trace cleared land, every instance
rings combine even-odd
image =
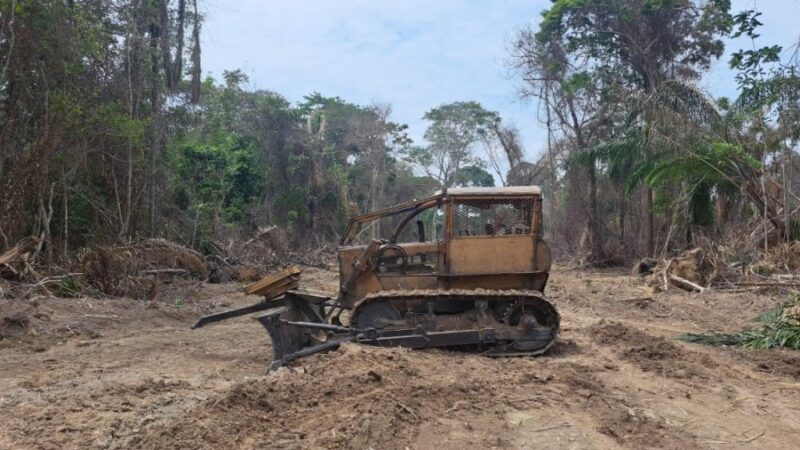
[[[492,360],[475,354],[346,346],[338,351],[308,358],[292,368],[262,375],[269,353],[267,334],[252,319],[242,318],[192,331],[188,328],[199,315],[252,302],[236,285],[201,285],[151,304],[123,299],[44,299],[0,302],[0,448],[389,448],[669,448],[792,448],[800,439],[800,353],[788,351],[750,351],[702,347],[673,340],[682,332],[736,331],[749,325],[753,316],[784,301],[780,294],[730,293],[687,294],[676,290],[652,295],[642,281],[621,272],[586,272],[555,268],[547,293],[562,313],[561,340],[546,357]],[[311,270],[302,275],[306,287],[336,290],[335,273]]]

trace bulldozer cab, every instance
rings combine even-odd
[[[543,289],[550,266],[550,251],[541,238],[541,190],[534,186],[495,188],[452,188],[431,196],[353,218],[341,243],[339,254],[342,295],[355,301],[377,291],[425,289]],[[387,237],[364,245],[351,244],[370,225],[379,221],[394,225]]]

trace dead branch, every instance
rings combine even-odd
[[[26,292],[20,298],[25,298],[33,291],[38,288],[43,288],[47,295],[52,296],[52,292],[47,289],[46,285],[48,284],[57,282],[60,283],[64,280],[71,277],[81,276],[85,274],[82,273],[70,273],[62,275],[54,276],[50,276],[43,278],[30,286]]]
[[[673,274],[669,274],[669,279],[673,281],[677,282],[685,286],[687,286],[701,293],[705,292],[705,288],[695,283]]]

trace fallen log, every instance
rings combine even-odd
[[[702,293],[706,290],[702,286],[678,276],[671,274],[669,276],[670,280],[681,284],[699,292]]]

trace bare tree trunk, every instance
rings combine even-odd
[[[382,207],[382,199],[383,187],[381,181],[381,174],[383,171],[383,167],[382,146],[375,143],[372,143],[370,150],[372,154],[372,164],[371,183],[370,196],[371,202],[370,211],[376,211]],[[372,226],[372,239],[380,239],[381,236],[380,221],[375,221]]]
[[[151,24],[151,107],[150,116],[151,120],[150,135],[150,155],[149,186],[150,190],[149,221],[149,233],[151,237],[155,237],[156,231],[156,194],[158,182],[156,174],[157,170],[156,166],[161,144],[160,132],[161,120],[161,91],[162,79],[159,67],[164,67],[164,80],[169,87],[171,83],[170,57],[168,33],[168,13],[166,0],[159,0],[158,7],[159,22]],[[159,43],[161,47],[161,64],[159,64],[158,47]]]
[[[199,205],[198,207],[196,207],[195,215],[193,223],[193,226],[191,242],[190,246],[191,248],[195,248],[196,239],[199,221],[200,211]]]
[[[599,261],[604,259],[602,241],[600,237],[600,222],[598,213],[597,196],[597,185],[596,166],[593,159],[589,164],[588,170],[589,184],[589,201],[590,205],[589,223],[589,227],[591,235],[591,241],[592,261]]]
[[[769,249],[768,236],[769,210],[768,211],[769,200],[768,202],[767,192],[764,181],[764,175],[761,178],[761,188],[763,193],[764,199],[764,208],[763,212],[764,222],[764,253],[767,254]]]
[[[791,220],[790,213],[791,209],[789,194],[790,185],[787,181],[788,176],[786,168],[787,163],[786,158],[788,157],[791,163],[791,151],[786,151],[781,164],[782,176],[781,174],[782,182],[783,204],[784,204],[783,211],[783,222],[787,225],[782,239],[786,242],[791,241]]]
[[[0,208],[0,238],[3,239],[1,248],[5,249],[9,248],[9,244],[8,237],[5,232],[3,225],[4,218],[2,213],[3,208]],[[3,189],[4,163],[5,161],[5,154],[0,154],[0,189]],[[2,142],[0,139],[0,146],[2,146]]]
[[[48,267],[52,266],[53,262],[53,245],[51,227],[52,218],[54,213],[53,204],[54,191],[55,183],[52,183],[50,188],[44,226],[45,234],[45,239],[47,240],[46,259]]]
[[[625,239],[626,230],[625,223],[625,219],[627,211],[627,203],[624,190],[622,190],[620,197],[620,202],[618,214],[619,225],[620,233],[620,239],[624,246],[626,244]]]
[[[647,231],[647,255],[651,257],[655,256],[655,228],[653,206],[653,191],[651,187],[646,187],[646,192],[645,197],[646,197]]]
[[[177,19],[176,52],[172,72],[171,71],[172,81],[171,89],[174,89],[182,78],[183,64],[184,34],[185,26],[185,20],[186,0],[179,0],[178,4]]]
[[[151,151],[150,172],[150,203],[149,214],[150,236],[155,238],[157,227],[157,190],[158,186],[157,165],[158,157],[161,152],[162,143],[160,123],[160,118],[153,118],[156,128],[153,132],[153,139]]]
[[[197,0],[193,0],[194,19],[193,36],[192,64],[191,97],[191,103],[198,103],[200,99],[201,89],[201,65],[200,32],[200,19],[197,7]]]
[[[62,233],[63,245],[63,251],[62,256],[65,261],[68,255],[69,241],[69,216],[68,193],[68,189],[66,181],[66,178],[63,166],[62,167],[62,199],[64,216],[63,214],[63,229]]]
[[[39,196],[39,206],[38,210],[40,229],[39,241],[34,254],[34,258],[38,256],[46,244],[46,264],[49,270],[53,262],[52,239],[52,235],[50,227],[53,213],[53,209],[52,204],[55,184],[51,184],[48,198],[46,206],[44,196],[46,192],[40,191]]]
[[[168,0],[159,0],[158,6],[159,24],[159,34],[162,57],[162,63],[161,65],[164,69],[164,78],[166,86],[170,90],[174,89],[174,78],[172,72],[172,64],[170,48],[169,27]]]
[[[125,241],[129,241],[130,224],[133,206],[133,153],[133,146],[131,142],[129,142],[128,149],[127,173],[126,188],[126,202],[125,215],[123,220],[122,233],[122,237]]]

